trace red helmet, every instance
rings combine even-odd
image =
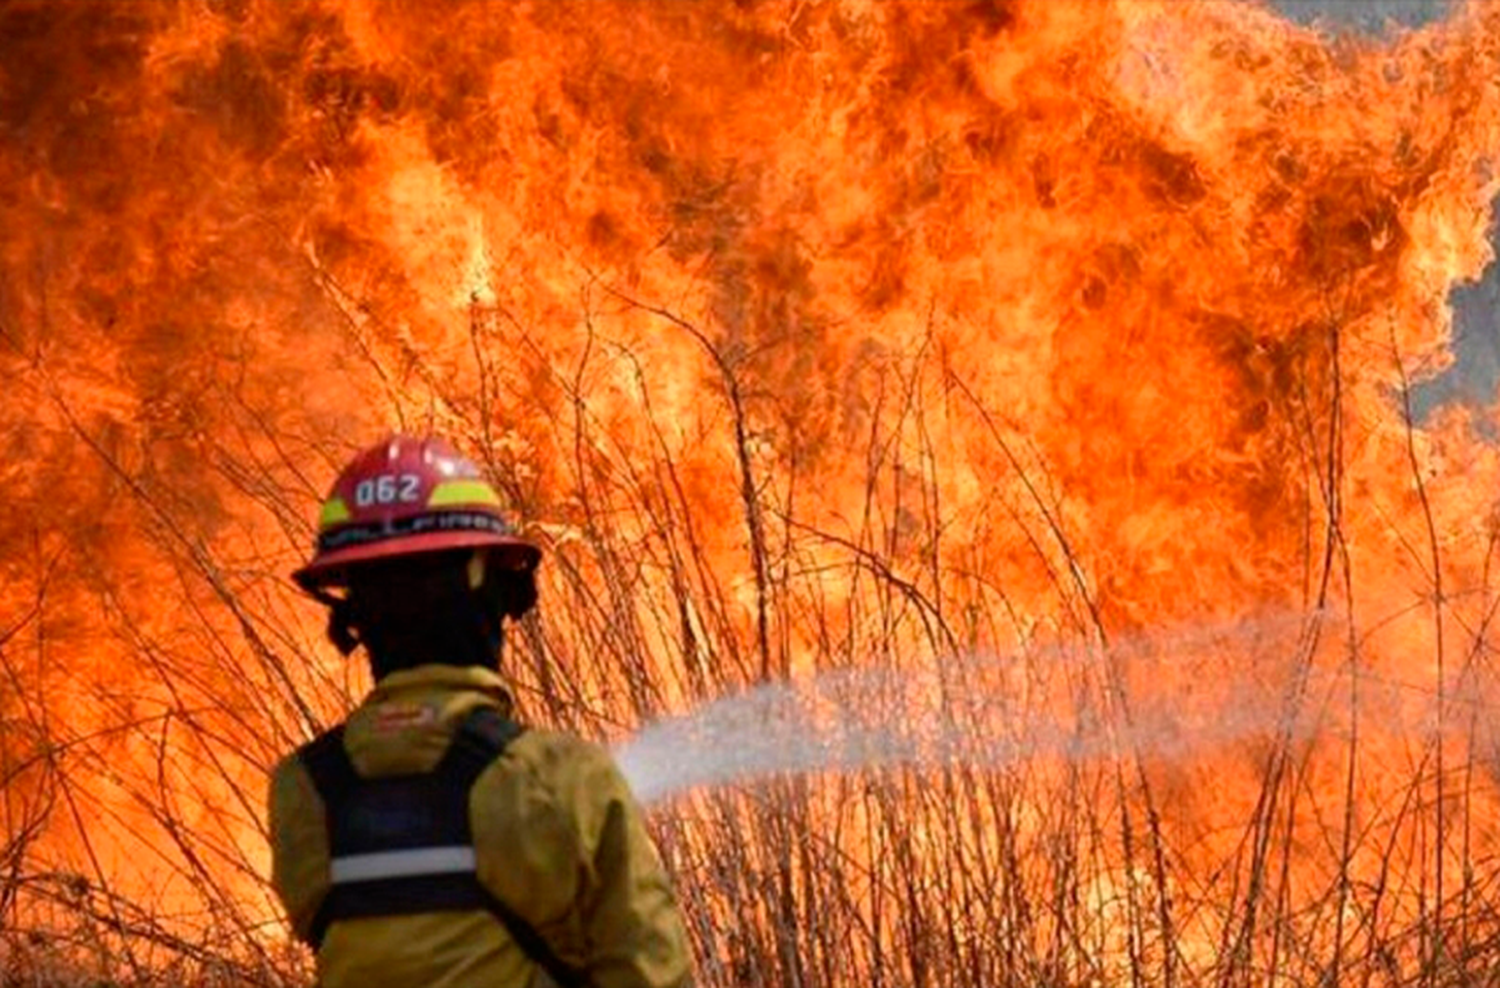
[[[520,537],[503,513],[501,497],[472,462],[442,440],[396,435],[357,456],[341,474],[321,509],[316,550],[312,560],[292,576],[309,593],[344,584],[349,568],[371,561],[462,548],[491,548],[500,552],[506,568],[531,571],[540,563],[540,548]]]

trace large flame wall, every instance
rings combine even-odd
[[[290,971],[263,887],[261,776],[274,757],[351,703],[364,683],[320,642],[319,616],[284,580],[309,542],[312,505],[345,455],[389,427],[450,433],[482,459],[549,550],[543,616],[517,634],[509,663],[533,715],[607,737],[730,688],[839,667],[927,668],[942,655],[1084,646],[1098,658],[1031,690],[1121,725],[1173,674],[1275,695],[1277,716],[1253,742],[1164,758],[1124,742],[1082,766],[816,780],[772,800],[695,797],[658,814],[709,982],[848,983],[853,969],[914,983],[1123,977],[1254,982],[1266,966],[1307,977],[1353,969],[1384,981],[1470,963],[1496,928],[1483,871],[1495,848],[1491,563],[1497,466],[1490,419],[1450,409],[1413,428],[1408,387],[1446,366],[1450,289],[1484,270],[1500,140],[1500,12],[1482,4],[1382,43],[1323,37],[1249,3],[1105,2],[374,3],[255,0],[65,4],[0,5],[0,425],[5,437],[0,596],[7,928],[91,930],[134,975],[230,957],[247,979]],[[1297,617],[1282,646],[1222,650],[1207,666],[1112,662],[1112,641],[1269,613]],[[11,961],[40,964],[33,940],[12,940]]]

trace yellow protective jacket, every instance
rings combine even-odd
[[[480,884],[538,932],[562,961],[585,971],[594,988],[677,988],[691,983],[689,950],[677,903],[640,811],[606,749],[559,733],[528,729],[478,777],[469,795],[469,816]],[[527,988],[552,983],[488,910],[350,919],[332,923],[317,954],[321,988]],[[384,678],[346,723],[343,745],[356,772],[363,778],[430,772],[444,756],[456,728],[476,706],[490,705],[509,716],[512,702],[501,677],[489,670],[431,665],[394,673]],[[306,938],[330,885],[330,852],[324,805],[304,765],[293,755],[277,765],[270,787],[270,822],[274,886],[298,935]]]

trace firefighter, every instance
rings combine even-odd
[[[372,667],[376,687],[346,721],[279,763],[269,790],[273,882],[297,936],[315,949],[321,988],[504,988],[541,985],[652,988],[690,984],[690,958],[677,902],[636,803],[606,750],[568,735],[524,728],[514,718],[511,695],[497,671],[505,618],[522,617],[536,603],[535,571],[542,553],[507,523],[498,494],[471,462],[442,441],[396,436],[358,456],[341,475],[321,512],[316,554],[293,579],[329,609],[329,637],[345,655],[362,646]]]

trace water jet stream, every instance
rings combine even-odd
[[[1210,758],[1230,746],[1279,736],[1298,742],[1342,730],[1348,724],[1349,664],[1339,661],[1326,627],[1322,646],[1311,646],[1308,632],[1320,615],[1276,615],[1227,624],[1175,628],[1137,636],[1108,646],[1060,645],[1018,653],[956,656],[924,668],[850,668],[827,671],[805,679],[774,683],[711,700],[695,709],[649,724],[616,747],[615,755],[638,798],[651,805],[695,789],[753,784],[776,776],[902,768],[928,770],[964,766],[994,770],[1040,760],[1092,761],[1122,754],[1179,762]],[[1360,711],[1394,733],[1430,730],[1434,697],[1414,685],[1360,674]]]

